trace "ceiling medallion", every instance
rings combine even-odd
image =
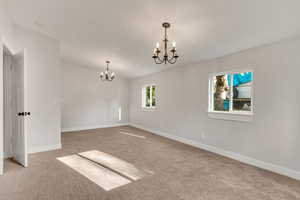
[[[169,57],[168,52],[168,44],[167,29],[170,28],[171,24],[167,22],[166,22],[162,24],[162,25],[165,30],[165,33],[163,43],[164,47],[163,51],[163,55],[160,57],[161,50],[159,48],[159,42],[157,42],[156,47],[154,50],[152,58],[153,58],[156,64],[160,64],[164,63],[165,64],[169,63],[172,64],[176,63],[177,60],[179,56],[177,55],[176,48],[176,43],[177,42],[173,41],[171,50],[170,51],[171,55]]]
[[[101,72],[100,75],[100,79],[103,81],[111,81],[115,78],[115,74],[114,72],[110,72],[109,69],[109,67],[110,61],[106,61],[107,66],[105,72]]]

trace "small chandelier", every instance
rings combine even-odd
[[[115,74],[114,72],[110,72],[109,69],[108,65],[110,64],[110,61],[106,61],[107,65],[105,72],[101,72],[100,75],[100,79],[103,81],[111,81],[115,78]]]
[[[177,55],[176,48],[176,43],[174,40],[172,44],[172,49],[170,50],[171,56],[168,55],[168,44],[167,29],[171,27],[170,23],[166,22],[162,24],[162,25],[165,30],[165,34],[163,42],[164,44],[164,51],[162,57],[160,57],[161,50],[159,48],[159,42],[157,42],[156,47],[154,50],[152,58],[153,58],[156,64],[160,64],[164,63],[165,64],[169,63],[172,64],[176,63],[177,60],[179,56]]]

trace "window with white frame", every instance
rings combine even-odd
[[[209,112],[217,112],[235,114],[233,113],[248,114],[252,114],[253,110],[253,72],[248,70],[247,71],[231,72],[219,73],[211,76],[209,82]]]
[[[156,105],[156,86],[153,84],[149,85],[147,85],[142,88],[142,107],[145,108],[154,109]]]

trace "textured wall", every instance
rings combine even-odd
[[[300,133],[299,128],[300,116],[299,91],[300,55],[300,37],[272,44],[251,49],[234,54],[188,66],[181,66],[152,75],[130,81],[130,122],[146,128],[156,130],[186,139],[216,147],[223,150],[228,151],[287,168],[300,172],[300,162],[299,158],[300,150]],[[227,71],[236,69],[252,69],[254,73],[254,112],[253,121],[247,122],[220,120],[208,117],[208,78],[211,73]],[[157,106],[155,111],[151,112],[143,111],[141,107],[141,87],[148,83],[157,83]]]
[[[84,67],[76,66],[61,62],[62,72],[62,130],[80,129],[93,128],[118,124],[119,123],[128,123],[128,81],[117,75],[115,79],[111,82],[104,82],[98,79],[99,73],[95,70]],[[122,120],[119,120],[119,110],[120,106],[122,110]]]

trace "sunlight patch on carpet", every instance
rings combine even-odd
[[[77,154],[79,155],[90,160],[99,164],[113,171],[130,179],[135,181],[140,179],[145,176],[146,176],[146,172],[143,171],[138,169],[133,165],[125,161],[115,157],[109,154],[95,150],[84,152]]]
[[[72,156],[58,157],[57,159],[71,168],[81,174],[101,187],[105,190],[108,191],[121,186],[122,186],[132,182],[131,181],[108,169],[80,156],[76,155],[70,155]]]
[[[135,137],[143,139],[147,139],[145,138],[147,137],[139,135],[127,132],[123,131],[120,131],[120,133],[126,135]]]

